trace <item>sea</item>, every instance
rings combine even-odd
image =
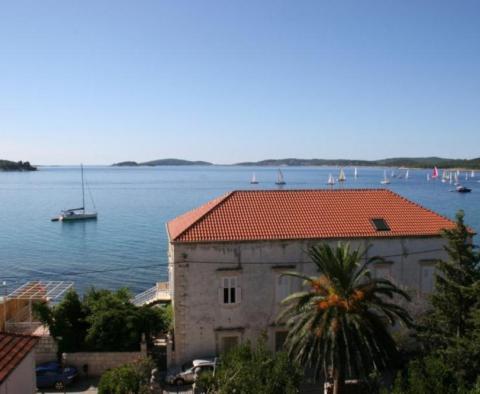
[[[275,181],[278,167],[209,166],[112,167],[108,166],[86,166],[84,173],[87,187],[86,207],[98,210],[98,220],[94,221],[63,223],[50,221],[60,210],[82,206],[80,168],[75,166],[41,166],[36,172],[0,172],[0,285],[4,284],[2,291],[10,292],[30,280],[59,281],[72,281],[80,293],[91,287],[114,289],[126,287],[136,294],[167,278],[167,246],[166,221],[231,190],[276,189]],[[464,209],[466,222],[476,230],[480,230],[480,172],[473,178],[465,179],[465,171],[460,176],[462,184],[472,189],[472,193],[463,194],[450,191],[455,187],[439,180],[427,181],[427,175],[431,170],[409,169],[409,178],[405,180],[405,170],[396,169],[393,178],[390,169],[386,171],[392,182],[388,185],[380,185],[385,169],[359,167],[356,180],[353,168],[345,168],[346,180],[342,188],[388,188],[426,207],[452,218],[459,209]],[[307,189],[328,188],[327,181],[329,174],[338,177],[339,169],[334,167],[282,167],[286,189]],[[249,184],[254,172],[259,185]]]

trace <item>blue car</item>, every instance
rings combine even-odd
[[[40,388],[53,387],[58,390],[62,390],[69,384],[73,381],[78,374],[78,370],[74,367],[69,366],[63,367],[57,362],[49,362],[44,364],[38,365],[36,368],[36,377],[37,387]]]

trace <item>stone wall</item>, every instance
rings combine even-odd
[[[135,361],[147,355],[145,347],[142,347],[142,350],[137,352],[88,352],[66,353],[64,355],[64,361],[66,365],[74,366],[78,369],[80,374],[83,375],[84,371],[83,367],[88,364],[88,376],[101,376],[106,371],[124,364]]]
[[[36,347],[35,358],[35,363],[39,364],[51,361],[55,361],[57,358],[57,353],[58,349],[57,344],[53,337],[49,336],[41,336],[38,343]]]

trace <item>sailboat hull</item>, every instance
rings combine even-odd
[[[81,213],[83,214],[64,215],[60,215],[58,219],[65,222],[71,221],[88,220],[96,220],[97,218],[97,213]]]

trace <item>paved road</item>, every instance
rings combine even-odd
[[[36,393],[42,393],[48,394],[53,393],[57,394],[61,393],[82,394],[97,394],[98,390],[97,389],[99,378],[82,378],[77,380],[71,385],[67,387],[65,391],[58,391],[54,389],[41,389]]]

